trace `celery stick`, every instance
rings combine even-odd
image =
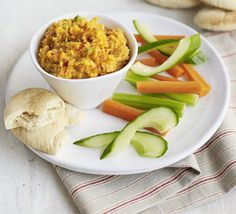
[[[150,97],[152,96],[137,95],[121,93],[115,93],[112,98],[112,99],[125,104],[131,106],[138,108],[147,109],[157,107],[168,107],[175,111],[180,117],[183,116],[183,113],[186,107],[185,103],[182,103],[177,101],[164,98]]]
[[[119,100],[119,102],[128,106],[129,106],[140,109],[144,110],[148,110],[156,107],[160,107],[159,105],[153,104],[148,104],[136,102],[127,101]],[[169,107],[170,108],[177,113],[179,117],[182,117],[184,113],[184,109],[173,108]],[[162,104],[161,106],[163,106]]]
[[[153,105],[141,103],[127,101],[119,100],[119,102],[128,106],[129,106],[140,109],[144,110],[148,110],[154,107],[153,106]]]
[[[176,100],[180,102],[182,102],[188,105],[194,106],[198,101],[199,97],[200,96],[196,94],[186,93],[180,93],[182,94],[174,93],[167,93],[169,94],[164,94],[168,97]]]
[[[197,94],[187,93],[164,93],[166,94],[162,94],[162,96],[173,99],[191,106],[195,105],[198,101],[199,97]],[[133,85],[135,85],[137,81],[159,81],[155,79],[154,78],[146,77],[141,76],[136,74],[131,71],[128,71],[126,75],[125,80]],[[159,97],[160,97],[159,94],[150,94],[150,96]],[[148,94],[147,96],[149,96]]]

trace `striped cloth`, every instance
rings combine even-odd
[[[93,214],[104,213],[118,213],[122,214],[131,213],[143,213],[147,214],[156,213],[172,213],[195,206],[198,206],[209,201],[213,200],[232,189],[236,183],[236,84],[236,32],[232,33],[208,33],[206,36],[211,43],[216,47],[221,54],[229,70],[231,78],[231,99],[228,111],[223,123],[219,129],[209,141],[209,142],[192,155],[177,163],[169,167],[162,169],[142,174],[135,175],[115,176],[110,176],[92,175],[74,172],[55,166],[57,172],[61,179],[81,213],[89,213]]]

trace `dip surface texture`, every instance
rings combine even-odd
[[[127,44],[127,40],[122,30],[118,28],[109,29],[102,24],[98,23],[98,19],[94,18],[90,20],[77,16],[73,19],[64,19],[50,25],[44,34],[40,43],[38,53],[38,61],[42,68],[49,73],[58,77],[69,79],[75,79],[90,78],[100,76],[114,72],[120,69],[126,65],[129,59],[130,52]]]

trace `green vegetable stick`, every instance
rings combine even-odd
[[[173,100],[166,98],[161,98],[148,96],[140,95],[129,94],[121,93],[115,93],[112,98],[112,99],[122,103],[130,106],[147,110],[155,107],[168,107],[172,109],[174,111],[181,117],[183,116],[184,111],[186,107],[185,103],[183,103]]]

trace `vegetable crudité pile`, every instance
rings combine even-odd
[[[147,157],[160,157],[164,155],[168,148],[168,143],[163,137],[169,131],[176,126],[183,115],[187,105],[192,106],[196,105],[200,96],[205,96],[210,92],[211,87],[203,77],[192,66],[204,63],[209,58],[200,49],[201,43],[201,39],[199,34],[187,37],[180,35],[154,35],[146,25],[134,20],[133,24],[139,34],[135,35],[137,42],[141,44],[138,51],[140,58],[131,67],[126,75],[125,80],[135,87],[140,94],[115,93],[111,99],[104,101],[101,108],[103,112],[120,118],[129,121],[125,127],[119,131],[92,136],[75,142],[74,144],[82,146],[95,148],[100,147],[104,148],[100,160],[115,155],[121,152],[130,144],[132,145],[140,156]],[[150,55],[144,59],[143,54]],[[143,128],[148,131],[138,131]]]

